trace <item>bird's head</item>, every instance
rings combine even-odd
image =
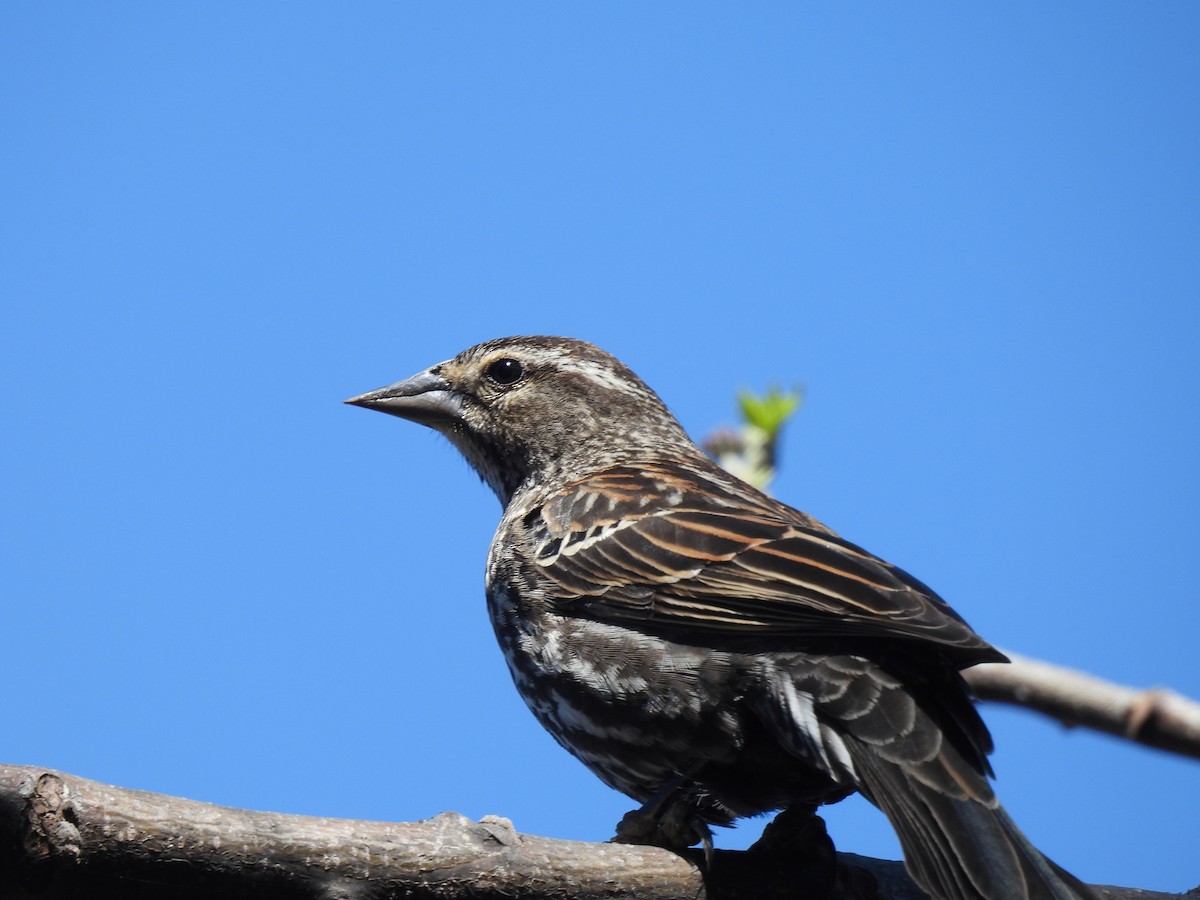
[[[544,479],[565,472],[583,475],[594,469],[666,449],[694,451],[694,445],[656,394],[622,362],[588,342],[560,337],[530,336],[504,338],[482,343],[403,381],[351,398],[347,403],[392,414],[434,428],[448,437],[505,504],[530,477]]]

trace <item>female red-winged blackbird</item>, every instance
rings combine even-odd
[[[416,376],[346,401],[427,425],[445,434],[498,495],[505,510],[487,561],[487,603],[493,625],[519,692],[542,724],[601,779],[644,805],[619,825],[618,839],[685,847],[708,836],[708,826],[776,809],[832,802],[858,789],[885,812],[899,835],[911,875],[942,900],[1093,897],[1088,888],[1037,852],[999,805],[988,782],[991,741],[958,671],[973,664],[1005,660],[923,583],[843,539],[809,516],[769,497],[720,469],[697,448],[657,396],[625,365],[589,343],[558,337],[513,337],[481,344]]]

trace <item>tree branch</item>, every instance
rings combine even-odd
[[[700,851],[678,854],[656,848],[556,840],[518,834],[507,820],[488,816],[476,823],[451,812],[421,823],[378,823],[247,811],[106,785],[37,767],[0,766],[0,892],[5,898],[50,900],[111,895],[139,900],[221,896],[222,900],[308,898],[343,900],[366,898],[544,898],[550,900],[608,898],[739,900],[805,897],[811,900],[913,900],[922,896],[898,863],[834,853],[818,817],[780,817],[751,851],[717,851],[707,865]],[[1109,900],[1154,900],[1178,896],[1104,887],[1099,894]]]
[[[1121,686],[1083,673],[1009,653],[1011,664],[982,664],[963,672],[978,698],[1035,709],[1069,727],[1084,726],[1170,752],[1200,758],[1200,704],[1162,688],[1142,690]],[[722,428],[713,432],[701,443],[704,450],[725,469],[765,490],[777,472],[777,445],[785,426],[800,408],[804,396],[798,388],[786,393],[774,387],[761,396],[746,391],[739,395],[742,424],[736,429]]]
[[[1006,703],[1033,709],[1055,719],[1069,727],[1083,726],[1177,754],[1200,758],[1200,704],[1165,689],[1157,688],[1140,690],[1115,684],[1078,671],[1007,652],[1012,661],[1008,664],[981,664],[965,671],[964,675],[980,699]]]

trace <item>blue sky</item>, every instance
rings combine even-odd
[[[938,4],[8,4],[0,10],[0,356],[4,417],[0,604],[10,710],[0,728],[0,760],[55,767],[97,780],[246,808],[407,821],[446,811],[509,815],[524,832],[603,840],[630,802],[603,786],[541,732],[512,689],[484,613],[481,570],[499,507],[443,440],[415,426],[341,405],[341,399],[410,374],[481,340],[513,333],[559,333],[591,339],[623,358],[660,392],[696,437],[732,420],[737,389],[803,384],[808,400],[785,438],[776,493],[934,586],[994,644],[1135,685],[1166,685],[1197,697],[1200,391],[1200,8],[1188,3]],[[1039,847],[1087,880],[1177,891],[1194,886],[1198,765],[991,706],[999,795]],[[890,827],[863,802],[828,811],[839,848],[895,858]],[[758,828],[750,822],[717,842],[740,847]]]

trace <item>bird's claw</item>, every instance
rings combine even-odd
[[[659,804],[648,804],[626,814],[618,824],[612,842],[656,846],[679,851],[700,842],[704,849],[706,861],[710,861],[713,851],[712,831],[705,822],[696,817],[682,804],[670,805],[664,808]]]

